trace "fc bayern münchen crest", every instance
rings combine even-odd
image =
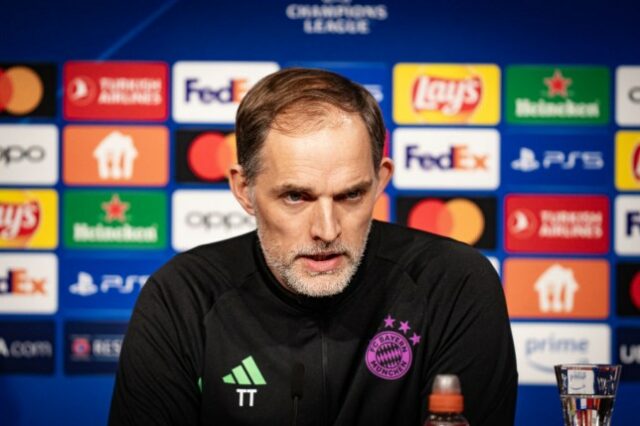
[[[405,336],[411,328],[408,321],[401,321],[398,330],[402,331],[404,335],[393,329],[393,326],[396,320],[389,315],[385,319],[385,328],[391,328],[391,330],[385,330],[380,332],[373,337],[368,346],[365,357],[366,364],[369,370],[376,376],[386,380],[395,380],[404,376],[410,368],[413,358],[412,346],[409,342],[410,339],[415,347],[420,341],[421,337],[415,333],[408,340]]]

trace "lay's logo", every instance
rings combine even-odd
[[[57,247],[57,196],[54,190],[0,190],[0,248],[25,248],[50,249]]]
[[[400,124],[476,124],[493,125],[498,123],[500,115],[499,101],[500,95],[500,71],[496,65],[459,65],[437,64],[398,64],[394,69],[394,103],[393,112],[395,121]]]
[[[482,81],[477,77],[472,77],[464,79],[448,79],[426,76],[422,76],[415,80],[412,100],[415,111],[438,111],[447,116],[454,116],[460,114],[465,114],[473,111],[478,106],[482,93]]]

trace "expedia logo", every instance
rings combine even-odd
[[[482,95],[482,82],[480,78],[476,77],[472,77],[465,79],[448,79],[426,76],[422,76],[415,80],[413,91],[413,106],[416,111],[439,111],[445,115],[449,116],[453,116],[463,112],[473,111],[478,105]]]
[[[0,116],[34,116],[51,117],[55,116],[55,96],[54,91],[56,79],[55,65],[20,65],[0,64]]]
[[[0,374],[15,373],[38,374],[50,374],[54,372],[55,349],[55,326],[53,321],[30,321],[10,322],[2,321],[0,325]]]

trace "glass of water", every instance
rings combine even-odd
[[[554,366],[563,412],[564,426],[609,426],[611,419],[615,397],[621,372],[621,365],[591,364],[563,364]]]

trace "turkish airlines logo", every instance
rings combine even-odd
[[[226,131],[215,131],[211,130],[205,131],[179,130],[176,136],[176,178],[178,182],[207,182],[212,183],[225,182],[228,178],[229,169],[236,161],[236,144],[235,133]]]
[[[180,61],[173,66],[173,117],[176,122],[228,123],[232,124],[235,120],[235,114],[239,103],[249,89],[262,78],[278,70],[279,66],[272,62],[196,62]]]
[[[414,82],[413,99],[413,105],[416,111],[439,111],[445,115],[451,116],[472,111],[477,107],[482,96],[482,82],[480,78],[476,76],[464,79],[448,79],[425,76],[421,76]]]
[[[608,252],[609,238],[608,232],[609,216],[608,198],[604,196],[565,196],[509,195],[506,199],[506,230],[505,237],[507,250],[516,252],[599,253],[604,253]]]
[[[64,131],[64,156],[65,162],[64,179],[67,184],[86,185],[152,186],[164,185],[168,180],[168,134],[166,128],[151,126],[140,127],[128,126],[113,127],[109,126],[67,126]]]
[[[51,254],[30,254],[2,253],[0,257],[0,313],[54,313],[57,309],[57,296],[58,292],[57,277],[57,258]]]
[[[397,218],[400,223],[413,228],[452,238],[474,246],[480,248],[490,249],[495,248],[495,220],[496,202],[495,198],[424,198],[402,197],[398,199],[397,212]]]
[[[188,249],[198,245],[226,239],[255,230],[255,219],[244,211],[234,198],[230,191],[215,191],[179,190],[173,193],[173,232],[172,239],[174,249],[179,251]]]
[[[512,318],[607,318],[609,311],[609,264],[603,260],[549,259],[510,259],[505,260],[503,278],[509,313]]]
[[[495,189],[499,183],[499,134],[494,130],[413,129],[402,128],[394,131],[393,155],[397,168],[394,178],[394,185],[401,189],[458,189],[462,188],[477,189]]]
[[[21,117],[25,116],[44,117],[55,117],[55,99],[56,71],[55,65],[36,65],[0,64],[0,116]]]
[[[67,62],[64,68],[64,83],[65,87],[64,110],[65,118],[69,120],[113,120],[136,121],[161,121],[167,118],[167,88],[168,70],[166,64],[157,62]]]

